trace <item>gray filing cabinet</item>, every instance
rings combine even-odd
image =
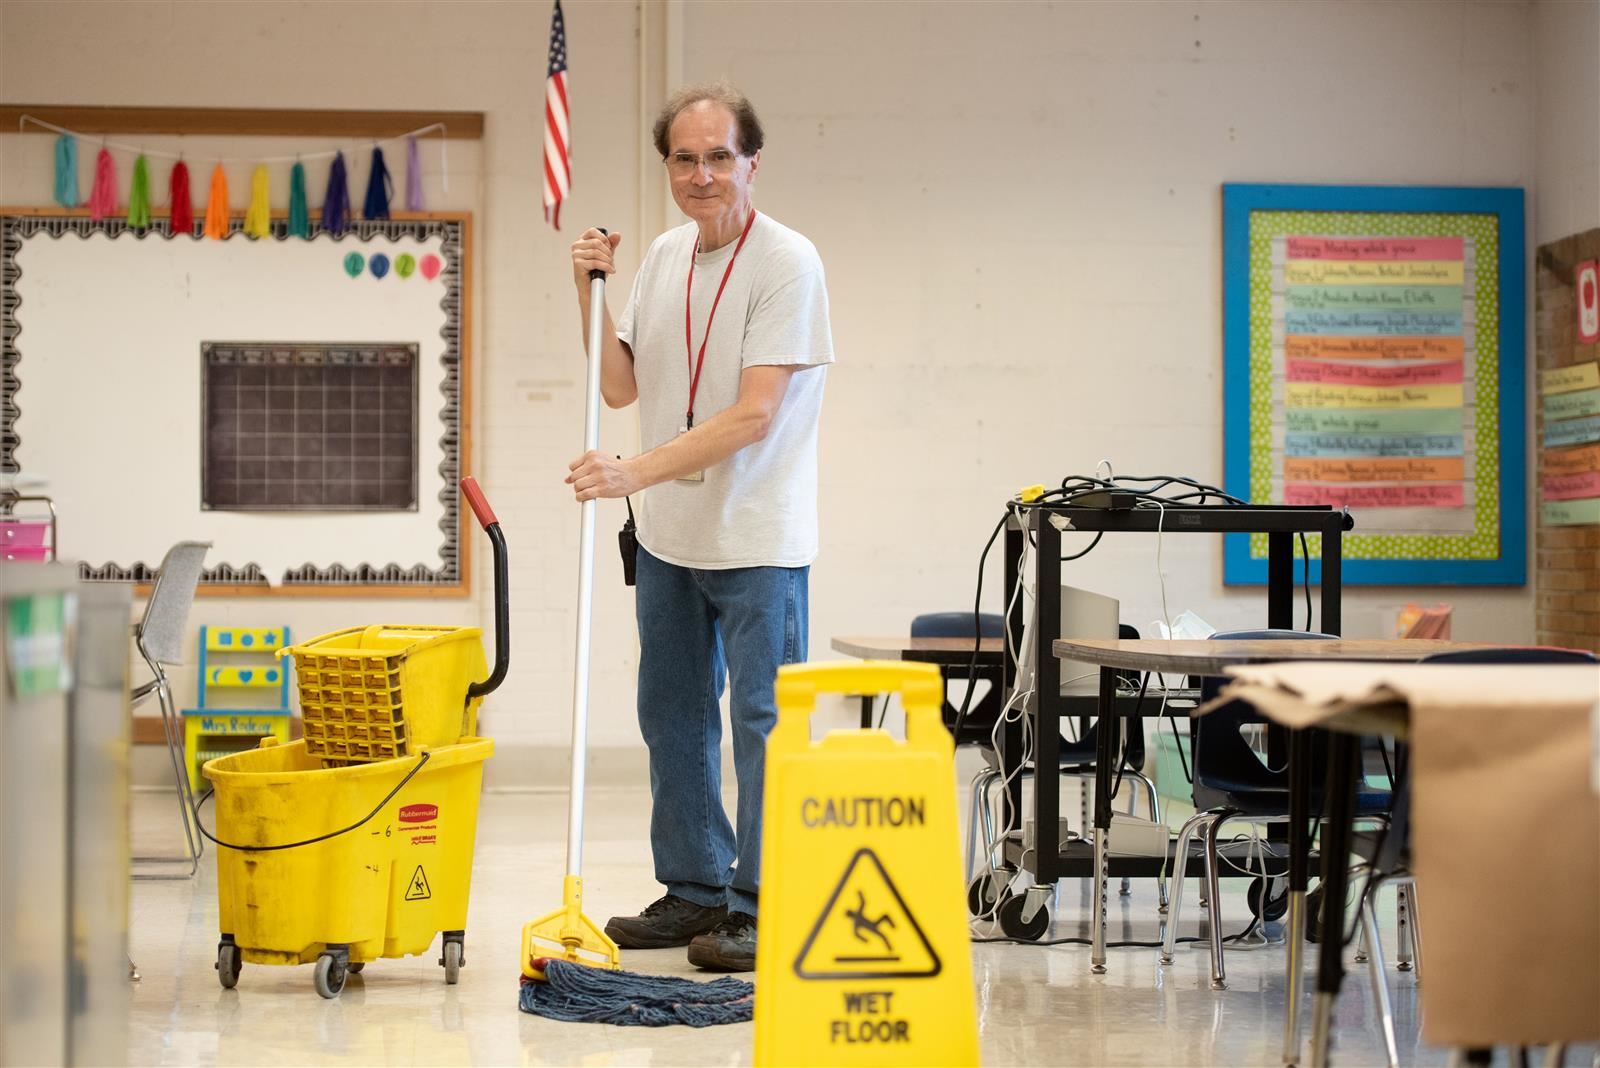
[[[128,885],[128,661],[130,646],[131,591],[128,587],[79,583],[74,566],[0,562],[0,1007],[0,1064],[120,1064],[126,1061]]]

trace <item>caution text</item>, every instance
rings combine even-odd
[[[835,827],[854,828],[921,826],[925,823],[926,799],[921,797],[862,797],[806,798],[801,803],[802,820],[807,828]]]

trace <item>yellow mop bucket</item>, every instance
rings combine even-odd
[[[242,963],[288,965],[315,962],[314,985],[325,998],[338,996],[347,973],[379,958],[423,954],[442,931],[446,983],[455,983],[462,955],[483,763],[494,752],[492,739],[469,738],[456,745],[428,750],[414,758],[325,770],[302,742],[271,744],[208,762],[202,772],[214,785],[217,829],[220,931],[217,969],[223,988],[236,985]]]
[[[376,626],[337,632],[293,647],[308,738],[282,746],[267,738],[259,748],[209,761],[202,769],[216,799],[216,832],[200,831],[218,845],[219,942],[216,969],[223,988],[236,986],[243,963],[287,965],[315,962],[314,985],[323,998],[338,997],[348,976],[376,958],[421,954],[441,932],[446,984],[455,984],[464,959],[464,937],[483,764],[493,752],[493,740],[476,736],[476,708],[505,678],[509,660],[506,547],[500,525],[473,479],[465,478],[461,488],[494,547],[497,661],[488,676],[477,628]],[[345,749],[329,753],[333,739]]]

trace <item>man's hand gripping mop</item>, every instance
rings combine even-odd
[[[702,1026],[750,1021],[753,1010],[753,985],[730,977],[704,983],[677,977],[649,976],[617,971],[621,958],[617,945],[582,910],[582,836],[592,613],[595,499],[582,503],[579,597],[574,686],[571,776],[566,872],[561,908],[524,926],[522,940],[522,981],[518,1007],[523,1011],[561,1020],[647,1026],[679,1025]],[[591,271],[585,430],[585,454],[598,448],[605,273],[597,270]]]

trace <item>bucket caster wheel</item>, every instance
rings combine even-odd
[[[360,974],[364,969],[366,962],[353,962],[348,965],[348,974]]]
[[[325,999],[334,999],[339,997],[344,988],[349,968],[347,958],[332,952],[325,952],[318,957],[314,972],[314,985],[318,994]]]
[[[1015,874],[1014,870],[1004,869],[995,870],[986,868],[968,885],[967,902],[970,915],[975,918],[982,917],[993,917],[997,903],[1005,896],[1010,880]]]
[[[442,955],[439,961],[445,971],[445,981],[447,985],[456,985],[459,981],[460,968],[465,964],[464,951],[464,932],[447,932],[442,943]]]
[[[218,974],[219,983],[223,989],[235,989],[241,971],[242,962],[239,950],[232,937],[224,935],[218,946],[217,959],[214,966]]]
[[[1030,888],[1022,893],[1006,897],[999,906],[998,918],[1003,933],[1008,937],[1019,941],[1036,942],[1042,937],[1049,925],[1051,919],[1048,907],[1051,890],[1049,886]]]

